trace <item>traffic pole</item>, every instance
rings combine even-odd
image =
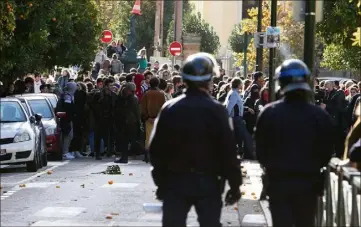
[[[311,76],[310,85],[313,90],[314,88],[314,77],[315,55],[315,29],[316,17],[315,19],[316,13],[316,0],[305,0],[305,18],[304,39],[304,47],[308,47],[304,49],[304,61],[305,63],[308,67],[311,72]],[[314,102],[314,95],[312,95],[311,101]]]
[[[271,102],[276,100],[275,93],[276,95],[275,88],[274,78],[275,70],[275,53],[276,49],[274,48],[270,48],[269,51],[269,84],[270,98]],[[276,27],[277,25],[277,0],[272,0],[271,3],[271,27]]]
[[[243,62],[244,74],[244,78],[247,79],[248,68],[247,67],[247,58],[248,42],[248,34],[246,31],[244,34],[244,43],[247,45],[244,45],[244,51],[243,49],[244,57]]]
[[[263,47],[261,46],[256,49],[256,71],[263,71]],[[262,20],[263,16],[262,9],[262,0],[258,0],[258,19],[257,28],[257,32],[262,32]]]

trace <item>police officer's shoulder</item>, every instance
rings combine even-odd
[[[274,102],[272,102],[266,105],[265,106],[261,112],[260,113],[258,117],[258,118],[266,116],[271,114],[275,111],[282,105],[283,105],[284,101],[283,99],[279,100],[278,100]]]
[[[179,95],[178,97],[170,99],[171,100],[166,101],[163,105],[161,109],[162,111],[169,110],[173,107],[176,105],[174,104],[176,104],[185,98],[187,96],[184,94]]]

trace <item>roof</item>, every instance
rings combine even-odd
[[[14,97],[6,97],[4,98],[0,98],[1,103],[2,102],[9,101],[14,101],[19,102],[19,99]]]
[[[47,97],[39,95],[32,95],[28,96],[24,95],[15,95],[14,97],[20,100],[24,100],[25,99],[30,100],[28,99],[33,100],[40,100],[38,99],[42,100],[45,99],[46,101]]]
[[[356,81],[355,80],[350,78],[336,77],[316,77],[316,79],[318,79],[322,81],[322,80],[326,80],[339,81],[349,80],[354,82],[358,82]]]
[[[25,93],[27,94],[23,94],[15,95],[15,97],[23,96],[24,97],[38,96],[42,97],[45,96],[47,97],[52,96],[57,97],[57,95],[52,93]]]

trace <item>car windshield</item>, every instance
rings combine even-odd
[[[18,122],[23,122],[27,121],[26,116],[23,110],[18,102],[12,101],[1,101],[0,110],[1,108],[1,117],[0,121],[1,123]]]
[[[28,100],[29,105],[32,110],[33,113],[36,114],[41,114],[43,118],[53,118],[53,116],[52,111],[50,107],[45,99],[41,99],[43,100]]]
[[[57,103],[57,101],[55,97],[53,96],[49,96],[46,98],[48,98],[53,108],[55,108]]]

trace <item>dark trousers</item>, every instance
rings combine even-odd
[[[315,227],[315,219],[317,200],[317,195],[312,193],[302,193],[290,195],[286,195],[284,194],[273,194],[269,196],[270,209],[272,215],[273,227],[306,227]]]
[[[83,125],[79,123],[75,120],[73,124],[73,138],[71,144],[71,151],[82,151],[83,146],[84,142],[84,138]]]
[[[107,125],[101,125],[97,127],[96,127],[94,131],[94,142],[95,156],[98,157],[100,156],[101,145],[101,141],[103,138],[104,144],[105,144],[109,146],[109,142],[110,134],[109,126]],[[109,150],[109,147],[108,148]]]
[[[201,227],[217,227],[222,226],[220,223],[220,219],[222,206],[221,193],[221,184],[217,177],[201,175],[202,174],[176,174],[169,177],[168,183],[165,189],[165,194],[163,204],[163,227],[186,227],[187,225],[186,221],[188,213],[194,204],[195,208],[198,217],[198,221]]]
[[[128,161],[129,151],[129,144],[131,148],[135,143],[136,142],[135,137],[133,132],[126,132],[117,135],[116,144],[117,142],[117,149],[121,154],[121,159],[125,161]]]
[[[237,116],[239,117],[233,117],[233,121],[235,136],[236,142],[238,146],[240,154],[241,153],[243,153],[243,158],[245,159],[249,159],[253,160],[254,159],[252,138],[247,129],[242,117]]]

